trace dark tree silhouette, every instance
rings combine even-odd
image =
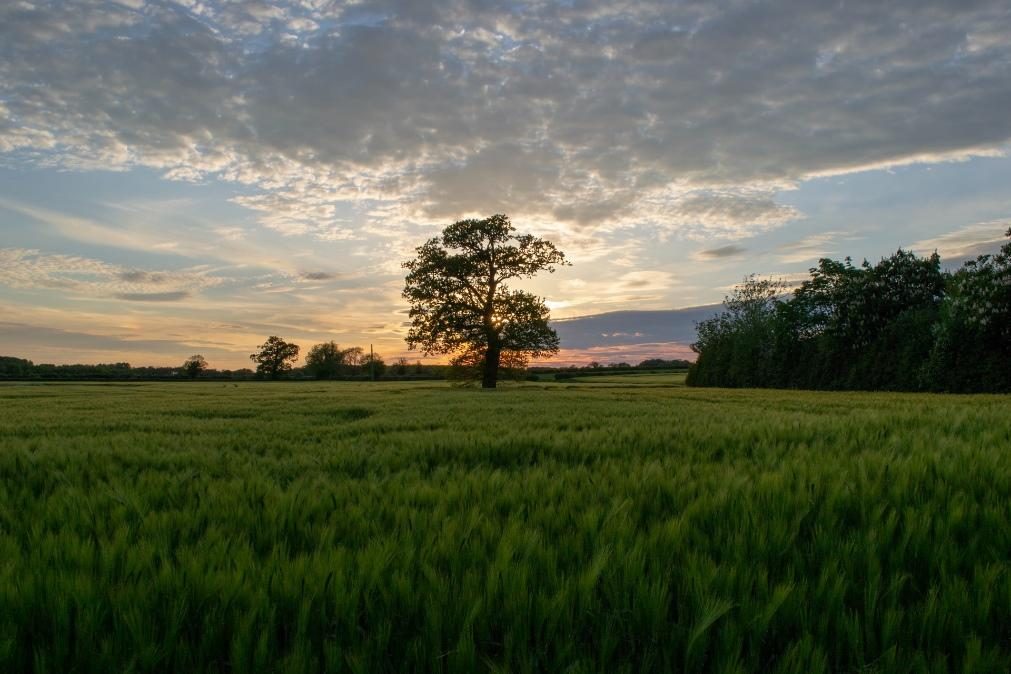
[[[567,264],[564,255],[549,242],[530,235],[517,235],[507,215],[495,215],[481,220],[461,220],[445,228],[440,237],[435,237],[416,249],[417,257],[403,264],[408,271],[403,295],[410,303],[411,326],[407,338],[409,348],[420,348],[427,354],[457,354],[457,358],[472,362],[476,354],[479,360],[483,388],[495,388],[504,352],[512,363],[518,358],[535,357],[557,353],[560,338],[548,324],[549,312],[542,299],[530,293],[508,288],[506,281],[533,277],[539,271],[553,272],[556,266]]]
[[[345,363],[345,351],[341,349],[337,343],[332,341],[314,345],[309,351],[306,357],[306,370],[314,377],[318,379],[332,379],[340,375]]]
[[[202,355],[197,354],[190,357],[185,361],[182,367],[183,372],[189,377],[193,379],[197,378],[197,377],[208,369],[208,364]]]
[[[259,352],[250,355],[250,359],[257,364],[256,372],[260,376],[265,376],[271,379],[277,379],[279,375],[291,369],[299,354],[299,346],[285,341],[280,337],[270,335],[265,343],[259,346]]]

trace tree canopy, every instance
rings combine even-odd
[[[557,353],[560,339],[548,323],[549,311],[541,298],[525,291],[510,288],[507,282],[532,277],[542,271],[553,272],[557,266],[567,264],[563,253],[548,241],[526,234],[518,235],[506,215],[494,215],[488,218],[461,220],[445,228],[441,236],[435,237],[416,249],[417,256],[403,265],[408,272],[403,295],[410,303],[411,324],[407,338],[409,348],[420,348],[427,354],[454,354],[454,365],[480,373],[483,388],[494,388],[503,359],[514,367],[528,358]]]
[[[189,377],[195,379],[208,369],[208,364],[205,358],[201,355],[197,354],[190,357],[185,361],[182,367],[183,372]]]
[[[902,249],[875,264],[822,259],[790,298],[782,284],[749,276],[725,301],[725,311],[698,324],[698,340],[692,347],[700,356],[688,375],[688,384],[720,386],[774,386],[828,389],[870,389],[964,391],[1011,391],[1011,240],[995,254],[979,256],[951,274],[943,270],[937,253],[923,258]]]
[[[250,355],[250,360],[257,364],[256,371],[258,376],[264,376],[270,379],[276,379],[282,374],[290,370],[299,357],[299,346],[288,342],[277,336],[269,336],[265,343],[259,346],[257,352]]]

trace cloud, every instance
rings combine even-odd
[[[131,283],[148,284],[152,284],[156,285],[164,283],[170,280],[164,274],[156,273],[140,270],[128,270],[117,273],[117,276],[122,280]]]
[[[597,346],[580,349],[561,348],[558,353],[549,360],[531,362],[532,366],[548,366],[569,365],[582,366],[594,362],[606,364],[624,362],[634,365],[644,360],[657,358],[664,359],[676,359],[694,361],[697,355],[690,350],[690,344],[678,342],[654,342],[637,344],[606,346]]]
[[[173,302],[182,300],[191,296],[190,291],[171,291],[167,292],[141,293],[117,293],[113,296],[121,300],[141,302]]]
[[[551,321],[559,335],[564,349],[586,349],[603,346],[628,345],[662,342],[689,344],[696,339],[695,323],[710,317],[719,311],[721,305],[709,305],[675,310],[639,311],[620,311]]]
[[[197,348],[207,356],[230,357],[232,352],[217,345],[198,340],[178,339],[180,340],[128,338],[76,330],[66,330],[26,323],[0,321],[0,353],[15,353],[39,362],[46,358],[61,362],[85,362],[91,359],[121,360],[125,356],[139,356],[143,359],[153,358],[163,363],[170,362],[177,356],[180,360]],[[147,359],[140,364],[151,364]]]
[[[504,211],[535,226],[561,221],[571,236],[636,224],[699,239],[748,236],[780,226],[802,215],[774,198],[809,177],[1001,153],[1011,136],[1011,46],[1005,38],[1011,26],[1005,0],[852,2],[839,7],[793,0],[759,3],[725,1],[617,3],[601,0],[573,3],[362,0],[358,2],[63,2],[0,4],[0,162],[80,169],[150,167],[178,180],[219,180],[245,187],[236,202],[257,212],[263,225],[290,235],[346,240],[383,221],[437,223],[466,214]]]
[[[227,279],[212,275],[201,269],[188,269],[176,271],[149,271],[123,268],[98,260],[79,256],[45,253],[33,249],[0,248],[0,285],[21,289],[44,289],[94,298],[113,298],[131,301],[175,301],[189,297],[195,292],[222,284]]]
[[[964,226],[954,231],[931,239],[921,240],[910,245],[909,249],[921,255],[928,255],[937,251],[946,264],[957,264],[984,254],[994,253],[1007,241],[1006,233],[1011,226],[1011,220],[996,220]]]
[[[299,275],[301,279],[309,281],[322,281],[331,280],[337,278],[337,275],[329,272],[319,271],[314,271],[312,272],[303,272]]]
[[[734,244],[727,245],[711,249],[699,251],[696,255],[697,258],[706,260],[709,259],[720,259],[737,257],[745,253],[748,249],[742,246]]]
[[[672,199],[666,209],[670,219],[682,233],[691,238],[736,237],[758,234],[773,229],[803,216],[793,207],[775,203],[771,193],[765,191],[745,190],[732,191],[724,190],[705,190],[693,192]]]
[[[843,240],[852,240],[859,237],[840,231],[829,231],[810,235],[798,240],[779,246],[775,251],[779,262],[787,264],[793,264],[805,262],[814,262],[822,258],[826,258],[836,254],[836,242]]]

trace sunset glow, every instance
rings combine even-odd
[[[556,320],[623,312],[623,324],[565,342],[556,361],[578,363],[688,357],[691,334],[643,325],[645,313],[717,304],[730,287],[749,272],[795,278],[825,256],[875,259],[903,246],[956,261],[997,247],[1010,223],[1011,133],[1011,17],[1004,2],[955,3],[871,2],[859,12],[827,12],[810,3],[520,2],[496,3],[296,0],[243,2],[81,0],[0,4],[0,353],[45,362],[111,362],[172,366],[199,352],[216,368],[247,367],[249,352],[272,333],[304,346],[328,340],[374,348],[388,359],[422,357],[407,351],[402,261],[454,219],[507,212],[518,229],[553,241],[573,264],[524,286],[544,297]]]

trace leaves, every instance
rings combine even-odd
[[[257,364],[257,374],[272,379],[278,378],[281,374],[290,370],[292,366],[297,360],[300,349],[298,345],[284,341],[280,336],[270,336],[265,343],[259,346],[259,351],[250,355],[250,360]]]
[[[408,271],[402,296],[410,302],[411,325],[407,337],[409,348],[421,348],[426,354],[468,354],[464,360],[471,362],[476,353],[485,361],[499,358],[499,353],[510,352],[517,358],[550,354],[558,351],[558,336],[548,324],[549,312],[542,299],[527,292],[511,289],[507,282],[531,277],[542,271],[553,272],[557,266],[567,264],[564,255],[550,242],[528,235],[517,235],[507,215],[494,215],[485,219],[461,220],[445,228],[440,237],[434,237],[416,249],[417,256],[402,265]]]

